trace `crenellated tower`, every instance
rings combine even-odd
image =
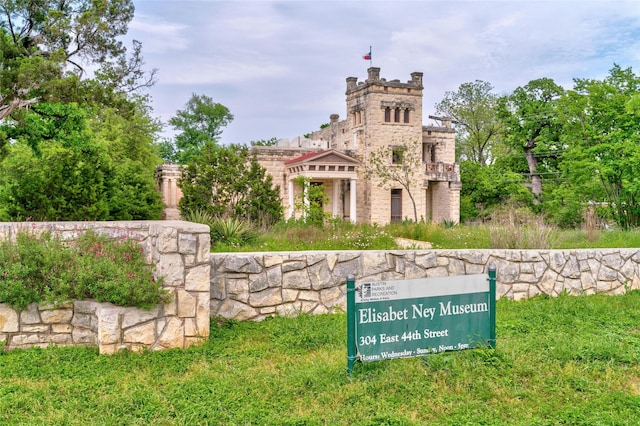
[[[370,67],[365,81],[359,82],[356,77],[347,77],[346,82],[346,119],[341,121],[335,114],[331,115],[328,127],[312,134],[310,138],[325,140],[330,148],[346,152],[362,164],[367,162],[371,152],[384,148],[389,149],[389,163],[393,163],[392,153],[395,147],[412,145],[422,152],[418,154],[422,160],[422,166],[415,174],[416,178],[410,187],[411,193],[416,201],[419,218],[440,222],[444,220],[459,221],[459,168],[455,162],[455,132],[451,127],[451,120],[429,117],[439,122],[435,125],[423,126],[422,100],[423,96],[423,72],[412,72],[410,81],[402,82],[398,80],[388,80],[380,77],[380,68]],[[358,221],[385,223],[406,218],[413,218],[413,206],[406,188],[396,184],[380,188],[377,181],[369,181],[359,178],[357,186],[359,195],[358,212]]]

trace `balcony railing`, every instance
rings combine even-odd
[[[451,181],[455,182],[460,180],[460,167],[458,163],[446,163],[439,162],[435,163],[425,163],[425,176],[428,181]]]

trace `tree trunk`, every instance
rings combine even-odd
[[[408,194],[411,200],[413,205],[414,217],[414,222],[417,223],[418,223],[417,214],[417,209],[415,200],[412,193],[409,191],[408,190]]]
[[[535,205],[539,204],[542,191],[542,183],[540,175],[537,172],[537,160],[533,152],[533,150],[537,144],[534,138],[525,145],[525,149],[526,157],[529,169],[529,173],[531,181],[531,189],[534,197],[533,201]]]
[[[16,109],[27,107],[32,104],[36,103],[38,99],[36,98],[31,99],[27,100],[23,100],[18,98],[15,98],[10,102],[0,106],[0,120],[1,120],[8,116]]]

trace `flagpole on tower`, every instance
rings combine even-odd
[[[363,55],[363,59],[371,61],[370,62],[370,68],[372,65],[372,46],[370,46],[369,52],[367,54]]]

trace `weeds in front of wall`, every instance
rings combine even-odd
[[[268,228],[252,229],[251,238],[233,241],[224,238],[212,239],[212,250],[218,252],[259,251],[341,250],[392,250],[400,248],[395,241],[396,237],[412,240],[429,242],[434,249],[485,249],[494,248],[517,249],[566,249],[589,248],[620,248],[640,246],[640,230],[630,230],[610,229],[591,233],[578,229],[561,230],[546,224],[542,218],[525,209],[509,207],[494,214],[490,225],[465,225],[461,224],[405,221],[381,226],[359,223],[354,224],[347,220],[335,218],[326,220],[321,224],[308,224],[303,221],[295,220],[284,221]]]
[[[497,211],[493,214],[490,229],[491,248],[518,249],[551,249],[558,236],[558,230],[555,228],[544,223],[544,219],[525,208],[515,208],[511,206]]]
[[[599,218],[596,213],[594,208],[588,208],[584,215],[584,222],[583,227],[586,231],[588,241],[593,242],[599,239],[600,235],[599,222]]]
[[[354,224],[347,220],[337,219],[330,219],[323,226],[307,224],[294,220],[277,224],[267,231],[260,234],[254,242],[239,246],[221,245],[214,247],[214,251],[288,251],[311,250],[377,250],[397,248],[394,238],[382,227],[376,225],[360,224]]]

